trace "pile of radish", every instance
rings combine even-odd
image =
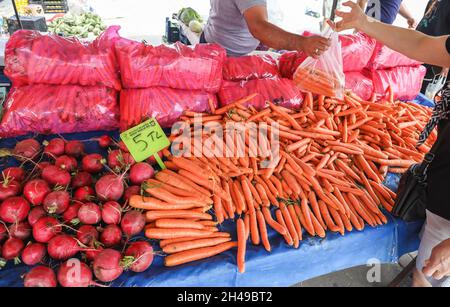
[[[95,139],[101,148],[109,149],[106,157],[96,153],[86,154],[84,143],[80,141],[67,141],[61,138],[56,138],[41,144],[32,138],[17,143],[14,149],[9,151],[9,156],[19,161],[21,166],[5,168],[0,175],[0,269],[7,265],[20,264],[31,267],[24,277],[24,286],[29,287],[77,287],[102,286],[117,279],[124,271],[142,272],[148,269],[152,263],[154,253],[151,245],[145,240],[138,237],[144,229],[146,221],[142,212],[131,208],[127,205],[129,197],[141,193],[141,184],[146,180],[153,178],[154,172],[151,162],[136,163],[123,144],[114,142],[108,135]]]

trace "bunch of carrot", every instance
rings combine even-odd
[[[348,92],[343,100],[320,96],[314,101],[312,94],[308,94],[301,110],[296,112],[272,104],[260,111],[244,105],[252,96],[217,110],[213,109],[213,114],[203,114],[201,120],[204,127],[213,122],[225,126],[230,122],[278,123],[279,131],[269,127],[270,133],[261,140],[257,150],[262,152],[277,133],[280,146],[280,159],[269,168],[263,168],[261,164],[263,159],[250,154],[253,147],[247,133],[240,134],[233,142],[244,144],[245,156],[215,156],[213,152],[203,152],[202,156],[185,158],[173,156],[167,149],[164,153],[168,169],[157,174],[156,179],[147,183],[145,190],[151,197],[134,196],[129,203],[134,207],[147,210],[147,237],[159,240],[164,251],[170,255],[166,257],[166,264],[172,265],[205,258],[236,246],[236,243],[219,243],[218,237],[230,240],[229,235],[218,232],[210,214],[206,213],[212,206],[218,224],[237,215],[238,265],[240,273],[245,271],[245,252],[248,239],[255,245],[262,244],[269,253],[271,249],[266,227],[270,227],[283,236],[288,245],[298,248],[305,232],[312,236],[326,237],[326,231],[344,234],[353,230],[362,231],[366,224],[374,227],[388,222],[381,208],[391,211],[394,203],[395,194],[381,183],[388,172],[402,173],[411,165],[422,160],[436,138],[435,131],[424,146],[416,148],[419,133],[425,125],[432,112],[426,108],[415,104],[390,101],[393,95],[387,95],[387,99],[379,102],[365,101]],[[193,248],[181,255],[169,253],[179,251],[178,247],[168,250],[167,245],[183,242],[182,248]],[[186,111],[184,119],[187,125],[192,125],[196,114]],[[204,140],[213,136],[207,130],[202,130]],[[192,138],[192,152],[196,145]],[[225,142],[228,137],[226,132],[223,137]],[[173,141],[179,135],[171,135]]]
[[[310,92],[330,97],[340,97],[339,93],[343,92],[345,84],[345,80],[339,80],[338,77],[315,68],[308,69],[299,67],[295,73],[293,77],[294,83],[304,92]]]

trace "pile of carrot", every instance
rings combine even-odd
[[[305,68],[298,68],[293,77],[295,84],[304,92],[309,92],[322,95],[329,97],[339,97],[339,93],[343,92],[345,85],[345,80],[339,80],[337,77],[330,74],[322,71],[316,68],[307,69]]]
[[[147,210],[147,238],[161,240],[160,245],[167,254],[166,265],[172,266],[212,256],[237,246],[237,262],[240,273],[245,271],[245,253],[248,240],[271,251],[267,228],[271,228],[282,235],[288,245],[298,248],[305,235],[325,237],[327,231],[343,234],[355,230],[361,231],[368,225],[374,227],[388,222],[383,210],[391,211],[394,204],[395,194],[382,184],[388,172],[401,173],[413,164],[421,161],[432,145],[437,136],[435,131],[425,145],[415,148],[419,135],[431,115],[430,109],[412,103],[394,102],[389,94],[386,99],[378,102],[363,100],[351,93],[347,93],[342,101],[321,95],[315,101],[312,94],[308,94],[301,110],[293,111],[272,104],[260,111],[244,105],[252,96],[220,109],[213,110],[213,114],[201,114],[203,127],[213,122],[225,126],[229,122],[279,124],[279,131],[272,131],[279,137],[280,159],[270,168],[263,168],[261,162],[266,159],[250,155],[252,148],[250,139],[243,134],[234,141],[245,145],[244,156],[225,157],[203,152],[203,156],[191,157],[175,157],[168,150],[164,151],[167,169],[158,173],[155,179],[147,182],[144,188],[149,197],[135,196],[130,199],[130,206]],[[231,242],[229,234],[218,232],[217,225],[236,217],[237,242]],[[184,119],[187,125],[193,127],[195,113],[185,112]],[[263,149],[263,144],[269,144],[274,135],[270,133],[259,144],[258,151]],[[203,130],[203,139],[211,138],[210,134]],[[217,222],[213,222],[213,217],[208,211],[214,213]],[[180,135],[172,135],[170,139],[175,140]],[[228,136],[225,132],[223,138],[225,142]]]

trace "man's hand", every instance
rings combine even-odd
[[[450,238],[437,246],[433,250],[430,259],[425,262],[425,266],[423,269],[423,273],[428,277],[432,277],[437,280],[440,280],[447,276],[450,276]]]
[[[301,43],[298,49],[303,52],[308,56],[310,56],[316,59],[320,57],[323,53],[329,49],[330,45],[330,40],[326,38],[319,36],[313,36],[311,37],[302,37]]]
[[[335,30],[339,32],[344,30],[351,29],[355,29],[360,31],[367,20],[367,17],[362,9],[355,3],[351,1],[346,1],[348,2],[343,3],[343,6],[350,7],[352,11],[348,12],[344,12],[337,10],[335,15],[343,19],[335,24]]]
[[[409,18],[407,19],[408,27],[411,29],[416,29],[417,25],[418,25],[415,19],[413,18]]]

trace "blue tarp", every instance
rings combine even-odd
[[[343,237],[337,234],[329,233],[326,239],[306,237],[299,250],[294,249],[287,246],[281,237],[272,231],[269,232],[272,249],[272,253],[268,253],[261,247],[254,247],[250,245],[247,254],[246,268],[247,272],[243,274],[238,274],[236,266],[236,254],[233,250],[213,258],[174,268],[164,268],[163,263],[163,258],[155,255],[155,261],[151,268],[146,272],[139,274],[127,272],[111,286],[168,286],[173,287],[196,286],[289,286],[308,279],[350,267],[367,264],[369,259],[376,259],[383,263],[396,263],[401,255],[417,250],[419,243],[418,235],[422,222],[408,223],[390,217],[387,225],[375,228],[368,227],[362,232],[354,232],[347,234]],[[30,269],[24,266],[10,266],[0,272],[0,286],[22,286],[21,276]],[[89,140],[104,134],[103,132],[63,135],[67,139]],[[87,153],[100,152],[96,142],[86,140]],[[18,139],[5,139],[0,141],[0,148],[13,147]],[[390,176],[387,180],[388,186],[395,188],[399,176]],[[234,234],[234,223],[227,223],[222,226],[222,230]],[[7,164],[0,165],[0,170],[14,162],[10,160]],[[43,141],[44,136],[37,136],[38,141]],[[112,133],[111,136],[117,137],[118,133]],[[51,135],[44,139],[52,139]],[[154,244],[156,250],[158,245]]]

